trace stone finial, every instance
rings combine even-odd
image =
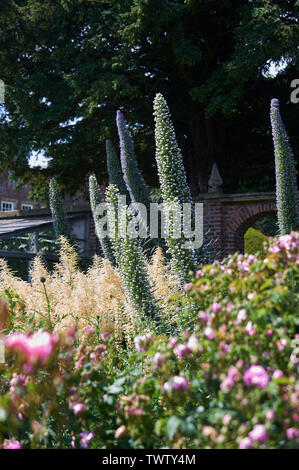
[[[222,178],[220,174],[217,166],[216,163],[214,163],[212,169],[210,177],[208,183],[209,189],[208,187],[208,192],[211,192],[218,193],[222,192],[221,185],[222,187],[223,182]]]

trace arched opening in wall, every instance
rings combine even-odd
[[[240,252],[251,254],[262,253],[264,250],[264,243],[268,242],[270,236],[275,236],[278,234],[277,215],[275,210],[258,213],[250,217],[241,223],[236,233],[236,244]]]

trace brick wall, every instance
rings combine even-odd
[[[224,194],[207,193],[198,196],[197,201],[203,203],[204,212],[204,233],[214,240],[213,249],[213,253],[220,259],[238,251],[244,252],[244,235],[250,226],[252,226],[258,219],[268,215],[276,213],[275,193],[237,194],[228,195]],[[299,204],[298,206],[298,214],[299,212]]]
[[[24,185],[17,189],[16,185],[13,181],[9,180],[7,175],[4,173],[0,175],[0,211],[2,206],[1,203],[6,201],[7,202],[11,202],[14,206],[14,210],[22,210],[22,204],[31,205],[35,208],[39,208],[40,204],[37,203],[30,200],[29,196],[30,186]]]

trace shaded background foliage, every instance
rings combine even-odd
[[[0,137],[1,152],[0,165],[35,187],[34,193],[37,198],[45,196],[47,177],[56,176],[62,188],[71,193],[85,185],[87,173],[95,172],[99,182],[106,183],[105,140],[109,138],[116,143],[115,112],[120,108],[124,113],[133,133],[140,166],[149,184],[155,185],[152,101],[156,92],[163,92],[171,109],[175,127],[184,158],[192,194],[207,190],[207,182],[213,162],[217,162],[224,180],[226,191],[270,190],[274,188],[274,163],[268,111],[270,99],[275,96],[280,100],[282,114],[298,161],[298,138],[296,132],[297,105],[290,103],[290,83],[298,74],[298,1],[235,0],[92,0],[3,0],[1,4],[0,25],[0,61],[1,77],[6,85],[6,106],[2,111]],[[47,169],[30,169],[27,161],[31,152],[41,150],[51,159]],[[283,65],[275,77],[269,76],[269,66],[274,63]]]

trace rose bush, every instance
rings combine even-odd
[[[81,448],[293,448],[299,448],[299,384],[298,380],[299,352],[298,310],[299,302],[299,233],[293,233],[272,241],[264,259],[251,255],[235,255],[198,270],[181,298],[182,306],[177,326],[182,332],[175,337],[158,336],[148,330],[133,338],[134,349],[116,350],[113,335],[104,332],[99,336],[92,327],[87,328],[85,344],[78,342],[75,329],[70,329],[65,336],[44,332],[13,333],[6,338],[6,367],[0,370],[0,444],[5,449],[62,447]]]

